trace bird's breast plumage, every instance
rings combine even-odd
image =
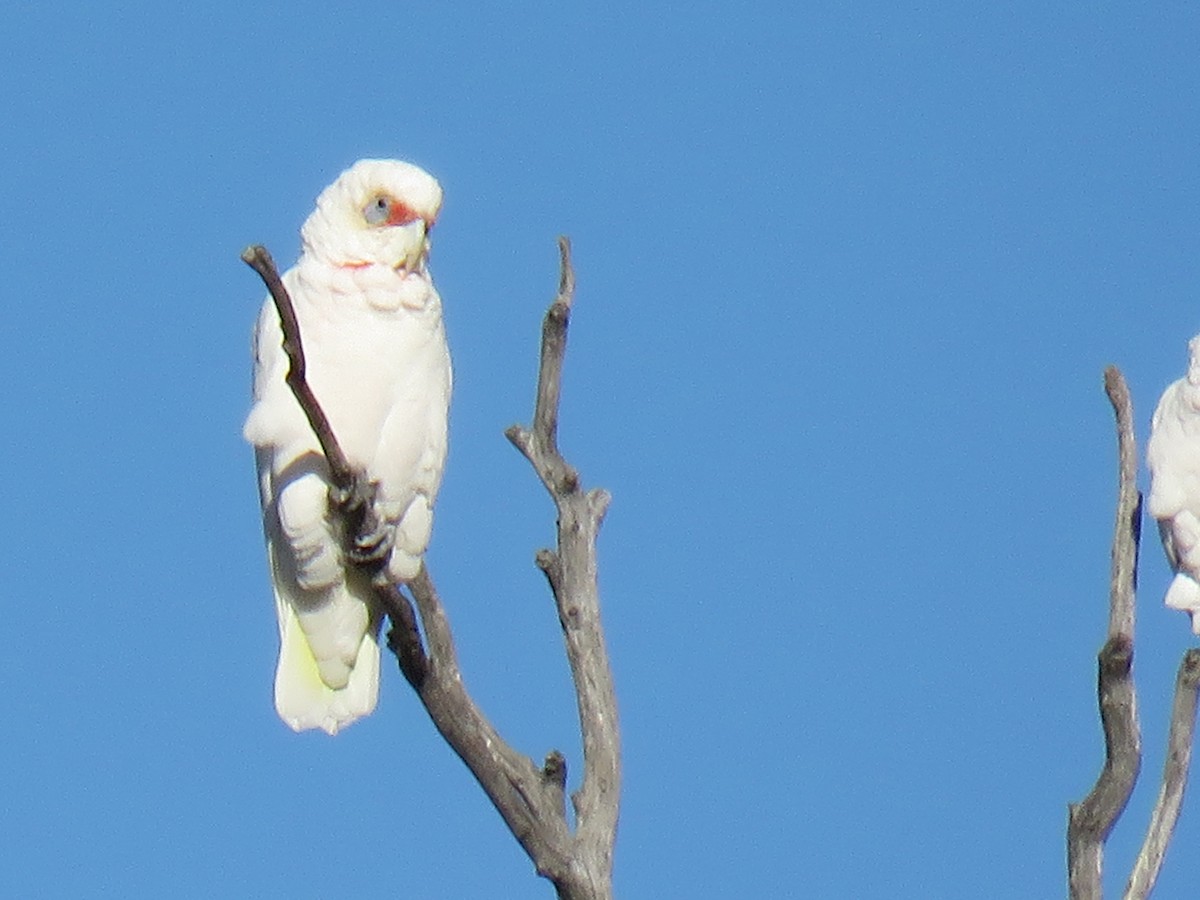
[[[389,271],[375,283],[361,287],[368,276],[364,270],[333,270],[328,266],[299,266],[293,279],[296,310],[306,348],[308,379],[352,465],[379,480],[398,479],[413,471],[431,430],[445,429],[445,414],[449,398],[449,363],[438,295],[431,282],[413,275],[401,280]],[[420,280],[421,303],[380,302],[388,277],[402,284],[390,296],[412,298],[417,294],[411,281]],[[402,453],[378,460],[379,447],[386,442]],[[401,442],[386,433],[389,427],[402,429],[412,437]]]

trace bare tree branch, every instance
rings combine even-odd
[[[1117,515],[1112,553],[1108,638],[1127,637],[1132,644],[1135,628],[1135,597],[1137,578],[1137,558],[1140,539],[1142,497],[1136,485],[1138,459],[1131,396],[1123,375],[1116,366],[1108,366],[1104,373],[1106,393],[1114,410],[1118,434],[1119,489]]]
[[[530,460],[558,509],[557,550],[542,549],[537,555],[537,563],[546,575],[555,598],[576,693],[583,742],[585,770],[581,789],[572,797],[577,819],[576,860],[582,863],[589,896],[610,897],[612,858],[619,812],[620,768],[620,738],[614,686],[601,623],[597,575],[596,538],[611,497],[603,489],[583,490],[576,472],[563,458],[557,447],[557,426],[562,366],[574,288],[569,240],[560,237],[561,273],[559,292],[543,320],[541,363],[532,431],[515,425],[506,430],[509,440]]]
[[[332,483],[343,489],[350,489],[356,478],[326,416],[306,380],[306,361],[300,335],[299,325],[291,298],[283,284],[273,259],[265,247],[253,244],[242,252],[241,258],[259,274],[270,293],[280,318],[283,337],[283,348],[289,360],[289,370],[285,379],[306,416],[321,446],[329,467]]]
[[[1200,649],[1192,648],[1185,652],[1178,672],[1168,739],[1168,751],[1164,766],[1162,783],[1145,841],[1137,859],[1124,895],[1127,900],[1144,900],[1150,895],[1158,876],[1180,812],[1187,781],[1194,735],[1198,692],[1200,688]]]
[[[1098,696],[1106,750],[1105,765],[1094,787],[1084,800],[1069,807],[1068,844],[1069,889],[1071,900],[1099,900],[1102,894],[1103,847],[1116,821],[1123,812],[1139,774],[1141,758],[1135,691],[1132,675],[1137,550],[1140,541],[1141,497],[1136,485],[1137,460],[1131,397],[1121,372],[1111,365],[1105,372],[1105,387],[1116,417],[1119,459],[1119,490],[1113,543],[1108,637],[1099,654]]]
[[[553,750],[540,768],[505,742],[465,690],[447,616],[425,566],[409,584],[424,629],[427,651],[409,598],[395,585],[375,584],[376,597],[392,623],[387,643],[441,735],[464,761],[542,875],[554,884],[560,900],[604,900],[611,897],[611,871],[618,813],[620,772],[619,739],[615,694],[600,621],[595,540],[610,498],[604,490],[581,491],[577,474],[557,450],[557,419],[566,336],[574,284],[567,239],[559,238],[562,266],[559,293],[545,317],[533,431],[512,427],[506,433],[531,462],[559,508],[558,551],[541,550],[536,560],[551,582],[577,694],[584,749],[584,783],[574,798],[577,826],[572,834],[565,810],[566,761]],[[317,435],[331,469],[331,506],[346,524],[348,559],[375,576],[379,561],[368,553],[375,545],[374,487],[350,469],[316,397],[307,386],[299,328],[292,305],[269,254],[263,247],[250,247],[241,257],[261,275],[278,308],[291,369],[287,381]]]
[[[438,730],[471,771],[536,866],[539,873],[555,882],[566,877],[572,869],[571,848],[572,840],[563,811],[563,788],[557,772],[538,768],[532,761],[509,746],[479,709],[464,686],[448,619],[425,567],[410,584],[425,630],[431,663],[428,675],[417,693]]]

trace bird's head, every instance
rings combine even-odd
[[[316,208],[303,225],[301,233],[305,251],[335,266],[355,268],[382,264],[405,273],[424,273],[429,244],[428,235],[441,208],[442,192],[437,180],[419,167],[402,161],[366,159],[355,163],[319,195]]]

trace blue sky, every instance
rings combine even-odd
[[[1142,438],[1160,390],[1184,371],[1187,338],[1200,330],[1200,21],[1190,4],[773,4],[238,4],[5,4],[0,13],[0,245],[5,443],[3,739],[0,743],[0,893],[15,896],[552,896],[391,666],[376,715],[335,738],[289,732],[270,706],[275,634],[249,449],[239,435],[248,404],[248,335],[263,292],[237,253],[257,241],[289,265],[315,194],[358,157],[401,156],[435,172],[447,193],[433,255],[456,367],[450,458],[428,562],[450,610],[469,687],[510,741],[535,758],[558,746],[579,771],[573,704],[554,612],[532,554],[553,537],[550,501],[501,429],[530,417],[539,319],[556,286],[556,234],[573,237],[579,284],[565,383],[562,444],[587,481],[614,494],[601,542],[603,601],[624,727],[625,791],[615,879],[622,898],[788,896],[890,898],[1063,896],[1065,805],[1087,792],[1103,757],[1094,697],[1094,655],[1103,638],[1115,481],[1114,438],[1101,370],[1117,362],[1131,381]],[[1160,608],[1169,574],[1149,527],[1142,557],[1137,673],[1146,751],[1142,784],[1110,845],[1111,884],[1123,883],[1157,787],[1174,667],[1191,640],[1184,617]],[[1187,805],[1156,898],[1191,898],[1200,869],[1200,813]]]

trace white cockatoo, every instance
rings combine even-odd
[[[438,181],[417,166],[394,160],[359,160],[318,196],[316,208],[301,227],[302,254],[282,279],[293,300],[307,362],[307,379],[352,467],[377,484],[376,502],[386,529],[381,578],[398,583],[416,576],[431,535],[433,507],[445,463],[451,368],[438,295],[428,270],[429,232],[440,210],[442,194]],[[243,434],[255,447],[266,538],[281,644],[275,682],[275,705],[280,716],[293,730],[319,728],[331,734],[375,709],[378,691],[380,610],[372,603],[371,578],[345,561],[339,527],[328,508],[330,483],[326,461],[304,414],[284,380],[289,368],[277,312],[269,298],[259,317],[254,338],[253,404]]]
[[[1187,375],[1170,385],[1163,394],[1153,415],[1151,435],[1147,447],[1147,464],[1151,477],[1151,487],[1148,505],[1149,514],[1157,520],[1167,558],[1175,573],[1164,602],[1168,607],[1189,613],[1194,633],[1200,634],[1200,485],[1200,334],[1189,341],[1189,365]]]

